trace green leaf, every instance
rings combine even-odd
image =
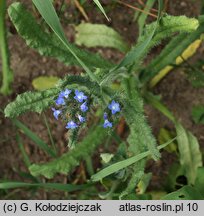
[[[193,187],[191,186],[185,186],[183,187],[177,191],[173,192],[162,197],[161,200],[203,200],[203,198],[201,194]]]
[[[177,139],[178,143],[178,147],[180,156],[180,163],[183,168],[184,168],[185,176],[186,176],[188,180],[188,184],[194,184],[197,173],[197,171],[198,167],[202,166],[202,155],[199,149],[199,144],[197,138],[190,132],[184,129],[182,125],[178,123],[175,124],[175,125],[178,136],[179,135]]]
[[[6,117],[14,118],[26,112],[31,111],[35,112],[40,113],[45,109],[49,107],[50,105],[54,103],[54,97],[56,97],[60,91],[60,89],[54,88],[56,89],[43,90],[45,91],[37,92],[26,92],[22,94],[18,95],[15,101],[8,104],[5,109],[4,112]]]
[[[147,122],[147,120],[144,113],[144,109],[143,100],[137,88],[137,81],[133,78],[126,81],[125,86],[127,94],[126,96],[125,94],[125,98],[129,98],[123,102],[124,106],[123,110],[123,114],[130,129],[130,134],[127,140],[129,144],[129,152],[133,154],[137,154],[143,152],[147,150],[151,150],[150,151],[154,160],[160,159],[160,155],[156,146],[157,146],[156,140],[152,133],[151,129]]]
[[[34,187],[38,187],[51,190],[60,190],[70,192],[81,190],[83,190],[93,185],[88,184],[80,185],[67,184],[53,183],[33,183],[15,182],[16,181],[10,182],[9,181],[7,182],[0,183],[0,189],[4,189],[4,190],[8,189],[21,188]]]
[[[56,154],[55,153],[47,144],[34,133],[25,125],[21,122],[15,119],[12,120],[12,121],[15,125],[16,126],[25,133],[25,135],[29,137],[37,146],[43,150],[49,155],[52,157],[56,157]]]
[[[194,184],[195,179],[197,172],[198,167],[202,166],[202,155],[199,149],[199,144],[197,138],[191,133],[183,128],[183,126],[179,123],[176,120],[170,111],[161,103],[149,94],[145,95],[147,96],[149,102],[156,108],[171,120],[175,125],[178,138],[177,139],[179,152],[180,154],[180,163],[183,169],[184,169],[184,173],[188,180],[188,184]]]
[[[168,175],[165,182],[165,188],[167,192],[171,192],[176,190],[176,189],[180,188],[185,185],[187,184],[184,179],[185,179],[184,173],[185,175],[183,167],[178,163],[173,163],[168,171]],[[180,178],[181,176],[183,181],[179,181],[179,176]]]
[[[182,54],[177,57],[176,58],[175,62],[172,63],[172,65],[165,66],[162,70],[158,72],[156,76],[150,81],[149,86],[152,88],[162,79],[175,67],[177,66],[177,68],[180,64],[185,63],[187,66],[187,62],[186,61],[196,53],[198,49],[202,42],[202,40],[198,39],[192,43],[184,50]],[[188,67],[189,71],[192,70],[192,67]],[[180,44],[181,43],[178,43],[178,47]],[[172,49],[172,53],[174,50],[175,49]],[[170,42],[173,43],[173,40]],[[186,36],[184,39],[185,40]],[[189,78],[190,80],[190,78],[188,75]],[[189,75],[191,74],[187,74]]]
[[[99,98],[101,95],[101,91],[100,87],[97,83],[92,81],[86,76],[73,76],[67,75],[69,76],[65,76],[62,80],[60,80],[57,86],[61,89],[67,88],[76,89],[76,88],[80,90],[84,90],[84,89],[91,94],[97,95]]]
[[[144,174],[141,179],[139,183],[138,184],[138,188],[139,192],[137,193],[141,194],[144,194],[145,193],[148,186],[152,177],[152,173],[146,173],[148,174]]]
[[[155,0],[147,0],[144,10],[146,13],[141,13],[138,19],[139,31],[139,39],[138,39],[139,41],[142,34],[143,34],[143,30],[144,28],[145,22],[148,16],[148,12],[150,11],[153,6],[155,2]]]
[[[129,146],[128,150],[131,155],[137,155],[148,150],[150,151],[152,156],[154,160],[158,160],[160,158],[160,154],[156,146],[157,146],[156,139],[152,134],[151,129],[147,122],[144,112],[143,101],[139,93],[137,85],[137,81],[133,78],[132,78],[123,83],[126,90],[126,95],[123,97],[128,98],[123,103],[123,114],[128,125],[130,130],[130,133],[127,139]],[[146,159],[139,161],[129,168],[129,174],[130,172],[129,181],[127,187],[123,192],[120,197],[120,198],[132,192],[144,174]]]
[[[105,177],[114,173],[135,163],[143,159],[151,154],[150,151],[145,151],[147,152],[143,152],[137,155],[113,164],[93,175],[91,178],[92,181],[99,181]],[[177,138],[175,138],[166,143],[157,147],[158,149],[158,150],[163,148],[167,146],[169,144]]]
[[[109,22],[109,19],[106,14],[104,9],[101,4],[99,0],[93,0],[100,10],[104,15]]]
[[[81,142],[77,144],[75,148],[70,151],[70,152],[66,153],[59,158],[47,163],[38,165],[36,164],[31,165],[29,169],[32,175],[37,176],[42,175],[46,177],[47,178],[53,178],[56,173],[61,173],[67,175],[74,167],[78,166],[81,160],[85,159],[91,155],[94,151],[96,147],[102,143],[107,137],[107,131],[99,126],[96,127],[91,129],[88,134]]]
[[[38,92],[28,92],[18,95],[15,101],[8,104],[5,109],[4,112],[6,117],[14,118],[26,112],[31,111],[40,113],[45,109],[49,107],[54,103],[54,99],[56,98],[60,91],[66,88],[76,88],[80,90],[85,88],[88,92],[98,95],[100,94],[100,88],[99,88],[97,83],[93,82],[92,83],[88,77],[74,76],[65,76],[63,80],[60,80],[56,88],[46,90]]]
[[[192,116],[195,123],[200,124],[204,124],[204,106],[202,105],[196,105],[198,106],[194,106],[192,110]]]
[[[204,167],[200,167],[199,169],[198,167],[197,174],[194,186],[202,195],[204,198]]]
[[[52,34],[48,34],[47,32],[43,31],[42,27],[37,23],[35,19],[31,14],[31,13],[27,11],[21,3],[13,3],[8,10],[9,15],[14,25],[18,32],[21,36],[26,42],[28,46],[37,50],[41,55],[48,56],[56,58],[67,65],[76,65],[80,66],[80,64],[72,54],[67,49],[63,44],[56,36]],[[112,66],[112,64],[98,55],[80,49],[73,44],[69,43],[69,45],[71,48],[82,61],[86,62],[87,66],[91,68],[108,68]],[[31,27],[33,28],[28,28]]]
[[[91,70],[86,64],[83,60],[82,61],[75,52],[70,45],[70,43],[68,42],[61,26],[60,23],[59,19],[53,6],[51,0],[42,0],[44,1],[38,0],[33,0],[34,5],[35,5],[39,12],[46,22],[48,24],[55,34],[61,41],[63,45],[75,58],[79,63],[83,69],[87,72],[88,76],[94,81],[97,81],[97,77],[95,75]]]
[[[158,139],[160,144],[164,143],[169,140],[173,138],[176,135],[174,134],[170,131],[164,128],[161,128],[158,135]],[[177,144],[173,142],[174,143],[172,143],[165,148],[165,150],[171,153],[176,152],[177,152]]]
[[[160,38],[162,35],[159,36],[159,34],[162,34],[167,31],[172,31],[167,34],[167,35],[171,35],[173,33],[173,30],[181,33],[181,34],[173,38],[169,43],[156,58],[153,59],[150,63],[145,69],[141,71],[140,78],[142,82],[147,82],[149,81],[155,76],[164,68],[169,65],[173,64],[176,62],[176,58],[182,54],[187,47],[191,44],[197,39],[199,39],[200,35],[204,32],[204,26],[202,23],[199,28],[198,25],[198,20],[190,18],[184,17],[170,17],[172,16],[164,18],[162,19],[173,20],[168,27],[168,22],[164,25],[166,25],[163,30],[159,33],[156,37]],[[173,23],[175,26],[170,27]],[[180,18],[181,19],[181,23],[179,23]],[[156,41],[158,41],[157,38],[153,40],[155,40]],[[188,35],[186,33],[192,33]]]
[[[169,37],[174,33],[178,32],[179,33],[189,33],[193,32],[198,29],[199,25],[199,21],[197,19],[193,18],[189,18],[185,16],[176,16],[164,15],[161,19],[159,23],[159,24],[156,23],[158,22],[154,22],[146,26],[144,35],[141,38],[141,42],[149,34],[150,34],[155,27],[156,24],[158,27],[155,32],[155,34],[152,41],[151,42],[151,47],[155,46],[155,45],[160,43],[161,41],[162,40]]]
[[[120,34],[110,27],[107,26],[102,24],[83,23],[79,25],[75,27],[75,28],[77,32],[75,41],[77,45],[83,45],[87,47],[98,47],[96,46],[104,47],[115,48],[124,53],[128,51],[129,47],[128,45],[120,35]]]
[[[100,155],[100,156],[103,162],[105,163],[109,163],[114,156],[114,154],[107,153],[103,153],[101,154]]]
[[[40,91],[55,87],[55,86],[58,82],[60,78],[55,76],[40,76],[38,77],[34,79],[33,78],[32,84],[35,89]]]
[[[191,82],[192,86],[196,88],[200,88],[204,87],[204,78],[203,63],[204,63],[202,60],[202,65],[199,65],[199,62],[195,62],[198,64],[194,64],[192,68],[189,67],[187,68],[186,69],[189,81]]]
[[[161,17],[162,7],[162,0],[158,0],[159,6],[157,21],[152,26],[153,28],[147,33],[149,34],[145,34],[145,36],[137,45],[132,47],[132,48],[126,55],[123,59],[116,67],[116,69],[121,68],[119,67],[124,67],[128,65],[132,64],[136,62],[138,62],[146,55],[147,51],[147,49],[156,31],[157,27],[158,24]]]

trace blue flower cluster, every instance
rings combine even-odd
[[[108,109],[112,112],[111,113],[113,116],[117,113],[121,111],[120,104],[114,101],[114,100],[108,105]],[[110,117],[108,117],[108,113],[106,112],[105,112],[103,118],[104,118],[104,122],[103,127],[106,128],[110,128],[114,125],[113,124],[108,118]]]
[[[65,89],[65,90],[60,92],[57,99],[55,101],[57,108],[52,108],[53,113],[54,117],[58,120],[60,116],[61,117],[66,120],[66,129],[75,129],[82,125],[86,120],[85,115],[86,117],[86,113],[88,110],[88,98],[85,94],[84,92],[77,90],[74,91],[69,89]],[[114,100],[108,105],[107,110],[107,112],[105,112],[103,117],[104,119],[103,127],[106,128],[112,128],[113,126],[113,122],[117,113],[121,112],[120,104]]]
[[[57,107],[57,109],[53,108],[52,109],[54,117],[58,120],[59,118],[59,116],[64,117],[65,117],[65,120],[67,120],[66,116],[67,116],[71,117],[67,123],[66,128],[69,129],[75,129],[79,127],[80,125],[86,121],[85,117],[83,115],[87,112],[88,108],[87,102],[88,104],[88,98],[84,93],[84,92],[76,90],[73,93],[73,91],[69,89],[65,89],[65,90],[60,92],[57,99],[56,98],[55,103]],[[71,116],[69,116],[69,113],[67,113],[68,107],[77,107],[80,109],[74,109],[74,112],[72,112]]]

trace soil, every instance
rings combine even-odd
[[[0,108],[3,109],[9,102],[14,100],[17,95],[29,90],[33,90],[32,80],[41,75],[53,75],[62,77],[66,74],[73,74],[78,73],[82,70],[76,67],[68,67],[54,59],[43,57],[35,51],[27,46],[24,41],[16,32],[9,19],[7,17],[7,26],[10,33],[9,38],[9,44],[11,67],[14,72],[14,82],[12,86],[13,92],[10,96],[4,96],[0,95]],[[193,88],[182,69],[179,68],[169,73],[154,89],[154,93],[161,95],[163,102],[170,109],[186,128],[190,130],[198,139],[202,150],[204,150],[204,126],[195,124],[192,120],[191,115],[192,106],[199,104],[204,104],[204,88]],[[13,125],[11,120],[3,117],[5,116],[0,111],[0,153],[1,157],[0,170],[0,177],[1,181],[7,180],[14,181],[30,181],[22,176],[20,172],[28,172],[19,149],[16,139],[16,129]],[[86,5],[85,9],[91,23],[103,23],[112,27],[120,33],[129,43],[134,44],[137,36],[137,26],[133,20],[134,14],[133,10],[122,5],[111,4],[106,0],[102,0],[103,4],[111,20],[109,23],[91,4]],[[178,159],[174,155],[164,152],[160,161],[156,163],[151,161],[149,163],[147,169],[153,173],[153,177],[148,190],[154,190],[161,189],[161,184],[163,184],[163,179],[167,176],[170,165]],[[0,197],[3,199],[59,199],[67,198],[67,194],[61,192],[40,190],[36,191],[14,189],[9,193],[0,191]],[[185,0],[182,1],[178,0],[170,1],[165,1],[166,10],[169,14],[176,15],[185,15],[191,17],[196,17],[200,12],[201,1]],[[41,138],[46,142],[50,143],[47,129],[43,120],[43,114],[28,113],[18,118]],[[61,16],[67,37],[72,41],[74,40],[74,32],[73,23],[77,24],[85,19],[73,4],[68,6]],[[66,131],[63,124],[56,123],[50,110],[44,113],[47,118],[60,155],[67,151],[65,135]],[[157,137],[160,128],[164,127],[173,130],[174,128],[171,122],[160,113],[146,104],[145,112],[154,134]],[[51,159],[46,155],[29,139],[22,133],[18,131],[21,137],[26,151],[32,163],[36,163],[49,161]],[[82,164],[74,171],[70,177],[60,175],[52,180],[43,179],[44,182],[70,183],[77,179],[78,184],[83,182],[80,172],[84,171],[84,164]],[[122,58],[122,54],[112,49],[106,49],[99,48],[91,50],[98,52],[108,59],[118,62]],[[203,56],[204,45],[202,45],[196,55],[189,61],[193,64],[200,56]],[[28,6],[32,10],[31,1],[21,0]],[[60,9],[60,1],[57,1],[56,8]],[[125,1],[133,5],[136,1]],[[8,5],[15,1],[9,0]],[[99,158],[96,152],[95,157]],[[70,198],[75,198],[75,194]],[[157,52],[161,49],[158,47]],[[154,20],[150,17],[150,21]]]

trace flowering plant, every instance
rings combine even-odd
[[[148,103],[160,111],[174,123],[177,134],[177,138],[181,159],[182,170],[190,185],[194,185],[198,167],[202,165],[201,155],[197,139],[183,127],[170,111],[164,106],[158,98],[149,91],[154,82],[153,78],[162,76],[159,72],[164,67],[175,62],[176,58],[195,40],[204,32],[204,17],[193,18],[170,16],[162,12],[162,0],[158,0],[159,7],[156,21],[146,26],[141,33],[137,44],[129,49],[127,45],[120,49],[126,52],[120,62],[116,64],[96,54],[81,49],[67,40],[63,31],[56,13],[50,0],[33,0],[34,4],[54,34],[50,34],[43,30],[32,15],[27,11],[21,3],[13,3],[9,9],[9,15],[18,32],[30,46],[46,56],[51,56],[68,65],[75,65],[80,66],[85,74],[77,75],[68,75],[59,81],[55,87],[39,92],[26,92],[17,96],[16,100],[8,104],[4,111],[6,117],[15,118],[28,111],[32,111],[40,113],[47,108],[51,108],[55,119],[64,121],[65,127],[70,133],[69,145],[72,149],[63,155],[54,159],[50,162],[42,164],[32,164],[28,169],[33,176],[43,175],[47,178],[52,178],[58,173],[67,175],[82,160],[86,160],[91,182],[101,181],[106,177],[109,189],[108,193],[101,197],[105,198],[114,197],[116,192],[118,199],[134,193],[139,183],[144,184],[150,180],[149,175],[145,173],[145,165],[150,156],[153,160],[159,160],[161,156],[160,151],[172,142],[175,138],[158,147],[156,139],[153,135],[144,112],[144,102]],[[113,156],[109,153],[101,155],[105,165],[102,170],[94,174],[94,169],[90,164],[91,155],[98,146],[109,139],[118,141],[118,150]],[[88,129],[87,135],[80,143],[77,138],[77,134],[81,128],[86,127],[87,116],[95,106],[99,113],[99,119],[96,124]],[[147,65],[143,66],[141,62],[152,48],[171,36],[174,36],[161,53]],[[124,142],[116,132],[117,123],[123,118],[128,128],[127,138]],[[189,158],[198,158],[189,165],[185,155],[183,145],[188,149]],[[121,42],[121,38],[112,29],[111,33]],[[193,156],[190,150],[192,145],[196,149]],[[28,27],[32,25],[32,32]]]

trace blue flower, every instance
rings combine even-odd
[[[78,118],[81,123],[85,122],[85,118],[78,114]]]
[[[61,105],[65,105],[65,101],[64,98],[59,95],[59,96],[55,101],[56,105],[59,105],[57,106]]]
[[[71,90],[67,89],[64,90],[66,91],[62,91],[59,96],[59,97],[63,97],[68,98],[70,93],[73,92]]]
[[[106,119],[103,125],[104,128],[110,127],[111,128],[112,127],[112,123],[110,121]]]
[[[105,112],[103,116],[103,117],[105,121],[108,117],[108,114]]]
[[[75,90],[75,95],[74,100],[75,98],[78,102],[82,103],[85,99],[86,101],[87,97],[86,94],[85,96],[83,92],[79,92],[78,90]]]
[[[120,111],[120,107],[119,103],[118,103],[113,100],[111,103],[111,104],[108,105],[108,107],[111,111],[113,115],[114,114]]]
[[[78,127],[78,125],[73,121],[71,121],[67,123],[66,128],[69,129],[74,129]]]
[[[87,102],[84,102],[80,107],[80,108],[82,112],[86,112],[88,109]]]
[[[62,111],[61,110],[57,110],[54,108],[52,108],[53,114],[56,120],[57,119],[58,121],[58,116],[60,115]]]

